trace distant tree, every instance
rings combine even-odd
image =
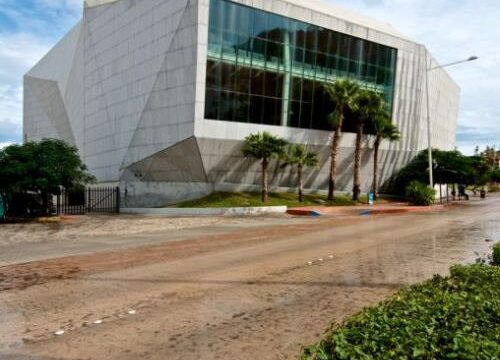
[[[329,183],[328,200],[332,202],[334,201],[335,186],[337,170],[337,160],[342,134],[342,126],[346,117],[353,110],[355,103],[355,99],[360,89],[356,82],[346,79],[341,79],[332,84],[325,85],[325,89],[331,100],[335,105],[335,109],[328,117],[334,133],[331,146],[331,163],[329,175]]]
[[[491,146],[487,146],[485,150],[481,154],[481,156],[489,168],[494,169],[498,167],[499,165],[499,161],[497,152],[495,148],[495,146],[489,147]]]
[[[466,185],[471,185],[479,182],[479,175],[475,164],[473,158],[464,155],[457,151],[445,151],[433,149],[432,152],[435,163],[434,175],[437,182],[444,184],[449,184],[462,183]],[[396,175],[391,191],[399,195],[403,195],[406,187],[410,182],[415,180],[425,184],[428,183],[428,155],[427,150],[424,150]]]
[[[373,177],[372,190],[376,199],[379,194],[379,183],[378,179],[379,165],[379,150],[382,140],[397,141],[400,139],[400,133],[397,127],[391,121],[391,117],[387,111],[383,111],[375,116],[373,124],[375,131],[375,136],[373,158]]]
[[[353,191],[352,200],[354,201],[358,201],[361,193],[361,168],[362,146],[362,142],[364,135],[364,127],[369,124],[374,124],[376,118],[385,111],[385,101],[382,95],[373,91],[361,89],[355,97],[353,112],[353,118],[356,128],[356,136],[354,158]]]
[[[244,156],[253,158],[261,161],[262,171],[262,201],[267,203],[268,197],[268,166],[271,159],[275,157],[282,157],[286,151],[287,141],[278,137],[272,135],[267,132],[263,132],[261,133],[253,134],[246,137],[242,150]]]
[[[49,214],[49,196],[61,186],[70,189],[81,187],[90,182],[94,181],[94,177],[88,173],[86,167],[82,162],[75,147],[69,145],[62,140],[46,139],[39,142],[28,142],[22,145],[12,145],[0,150],[0,192],[8,208],[10,195],[14,193],[26,193],[31,192],[40,194],[42,201],[42,210],[45,214]]]
[[[318,166],[319,162],[318,154],[314,152],[308,150],[304,145],[300,144],[294,144],[290,146],[288,153],[284,157],[285,162],[284,166],[290,165],[291,166],[295,166],[297,169],[297,185],[299,198],[299,202],[304,202],[303,175],[303,169],[306,167],[314,167]]]
[[[489,174],[489,180],[494,183],[500,183],[500,169],[495,169],[497,170],[491,170]]]

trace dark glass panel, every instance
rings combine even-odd
[[[322,72],[326,71],[323,69],[327,67],[327,55],[324,53],[317,53],[316,56],[316,66],[322,69],[321,70]]]
[[[317,47],[317,51],[325,54],[329,52],[329,48],[330,40],[329,42],[331,31],[330,31],[326,29],[319,28],[317,34],[318,34]]]
[[[249,104],[249,122],[258,124],[262,123],[263,103],[263,99],[261,96],[257,96],[251,95],[249,98],[250,103]]]
[[[265,71],[257,69],[252,69],[251,72],[251,88],[250,93],[256,95],[264,95],[265,83]]]
[[[268,41],[264,44],[266,44],[266,61],[270,61],[275,63],[279,63],[281,64],[283,60],[283,46],[282,44]]]
[[[339,52],[339,56],[346,59],[349,58],[350,54],[350,49],[351,39],[349,36],[345,35],[343,35],[339,40],[339,46],[338,50]]]
[[[253,33],[255,37],[258,37],[264,39],[267,37],[267,13],[258,10],[254,10],[254,20]]]
[[[290,109],[289,116],[290,119],[289,126],[298,128],[300,124],[300,115],[301,103],[298,101],[292,101],[290,105]]]
[[[234,92],[249,94],[250,92],[251,77],[251,73],[250,68],[246,67],[238,66],[236,69],[234,88]]]
[[[245,36],[252,37],[253,35],[254,11],[250,8],[242,6],[237,6],[235,11],[235,15],[236,27],[232,29],[240,34]]]
[[[288,109],[290,126],[311,127],[319,129],[329,128],[324,120],[332,107],[319,85],[325,81],[330,81],[329,75],[343,76],[364,81],[367,88],[372,88],[376,85],[384,94],[388,103],[392,104],[397,50],[287,18],[222,0],[211,0],[208,43],[209,54],[206,83],[207,91],[206,118],[217,118],[229,121],[248,121],[278,125],[281,121],[281,114],[284,94],[283,90],[285,71],[293,71],[294,76],[291,83],[289,96],[291,100]],[[289,46],[291,65],[284,64],[286,46]],[[351,125],[346,124],[347,131],[353,130]],[[295,78],[302,73],[305,79]]]
[[[362,40],[355,38],[351,38],[350,40],[349,55],[349,59],[356,61],[360,61],[361,59],[360,54],[361,56]]]
[[[309,70],[314,68],[316,64],[316,52],[308,50],[305,50],[304,57],[304,66]]]
[[[292,34],[292,44],[297,47],[305,47],[306,39],[306,34],[308,26],[306,24],[291,20],[290,22],[291,26]]]
[[[225,30],[233,31],[238,28],[236,27],[238,26],[237,21],[237,11],[238,5],[234,3],[226,1],[223,1],[222,4],[223,9],[222,28]]]
[[[245,94],[245,95],[241,94],[237,94],[235,95],[234,96],[234,107],[233,120],[239,122],[248,122],[249,120],[249,112],[250,106],[249,95]]]
[[[314,88],[314,81],[311,80],[303,79],[302,84],[302,96],[301,101],[304,102],[312,102],[313,98]]]
[[[360,63],[356,61],[349,61],[349,74],[354,76],[360,74]]]
[[[315,83],[314,100],[314,105],[312,117],[312,128],[319,130],[331,130],[331,126],[328,121],[328,115],[334,111],[334,105],[325,89],[322,83],[317,82]]]
[[[290,97],[292,100],[301,101],[302,93],[302,79],[297,77],[293,77],[291,83],[291,90]]]
[[[213,89],[208,88],[206,89],[205,112],[205,118],[209,119],[218,120],[219,118],[218,114],[219,104],[219,93],[218,91]]]
[[[365,58],[365,62],[366,62],[371,65],[376,65],[377,63],[377,45],[373,43],[369,42],[368,42],[364,52]]]
[[[212,32],[218,29],[222,29],[222,22],[224,18],[224,14],[223,12],[224,8],[222,2],[217,0],[212,0],[210,3],[209,25],[209,31]]]
[[[312,51],[317,51],[317,39],[318,35],[317,28],[314,26],[309,26],[306,33],[306,37],[305,42],[306,40],[305,47],[306,49]]]
[[[230,121],[233,119],[234,103],[234,95],[232,92],[226,91],[221,91],[220,95],[219,114],[219,119],[221,120],[225,120]]]
[[[235,83],[236,66],[231,64],[224,63],[220,63],[220,87],[221,89],[225,89],[231,91],[234,89]]]
[[[222,57],[227,59],[229,60],[233,60],[236,58],[239,41],[239,38],[237,34],[231,32],[225,31],[222,35]]]
[[[337,61],[338,63],[338,57],[334,55],[328,55],[327,58],[326,62],[326,66],[330,71],[330,73],[335,73],[338,67]]]
[[[388,70],[387,69],[382,67],[378,67],[377,70],[376,83],[379,85],[385,85],[386,74]]]
[[[262,39],[256,38],[255,37],[252,41],[252,47],[251,45],[252,51],[252,58],[256,61],[263,61],[265,60],[266,48],[266,41]]]
[[[285,30],[285,22],[283,17],[275,14],[268,14],[267,19],[267,27],[266,25],[267,34],[266,38],[271,41],[278,42],[283,42],[283,33]]]
[[[311,129],[311,123],[312,103],[310,102],[303,102],[301,105],[299,128]]]
[[[207,64],[207,74],[206,83],[207,87],[217,88],[219,86],[220,82],[220,63],[217,63],[213,61],[208,61]]]
[[[337,69],[338,71],[341,76],[347,76],[348,69],[349,65],[349,61],[344,58],[340,57],[338,58]]]
[[[327,52],[329,55],[333,55],[338,56],[339,54],[339,48],[341,41],[342,35],[338,33],[330,31],[330,35]]]
[[[293,62],[294,66],[299,67],[301,67],[304,61],[305,51],[303,48],[292,48],[293,56]]]
[[[274,97],[281,98],[282,96],[283,90],[282,92],[283,86],[283,75],[278,74],[273,72],[267,72],[265,75],[265,86],[264,95],[270,97]]]
[[[269,125],[280,125],[281,121],[281,112],[282,102],[280,99],[265,97],[263,100],[263,115],[262,119],[263,119],[262,123]]]

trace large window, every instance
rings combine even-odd
[[[275,125],[324,130],[329,129],[328,118],[334,107],[323,88],[324,83],[331,83],[340,78],[351,78],[364,87],[382,93],[389,107],[392,107],[397,50],[378,44],[235,3],[225,0],[211,0],[210,11],[206,89],[206,101],[205,118],[210,119]],[[347,123],[345,131],[351,131]]]

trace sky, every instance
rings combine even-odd
[[[467,154],[472,154],[476,145],[483,149],[488,145],[500,146],[500,27],[498,23],[500,16],[500,8],[497,0],[325,0],[389,23],[408,37],[427,46],[439,62],[443,64],[467,58],[472,55],[478,56],[480,60],[448,68],[449,72],[462,89],[462,93],[457,140],[458,149]],[[22,77],[81,17],[83,0],[0,0],[0,146],[22,141]]]

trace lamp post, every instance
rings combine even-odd
[[[431,188],[434,188],[433,171],[432,145],[431,142],[431,132],[430,109],[430,105],[429,82],[429,73],[432,71],[472,61],[479,59],[477,56],[472,56],[467,59],[433,67],[429,63],[430,59],[431,58],[427,57],[426,64],[426,100],[427,111],[428,149],[429,171],[429,181]]]

